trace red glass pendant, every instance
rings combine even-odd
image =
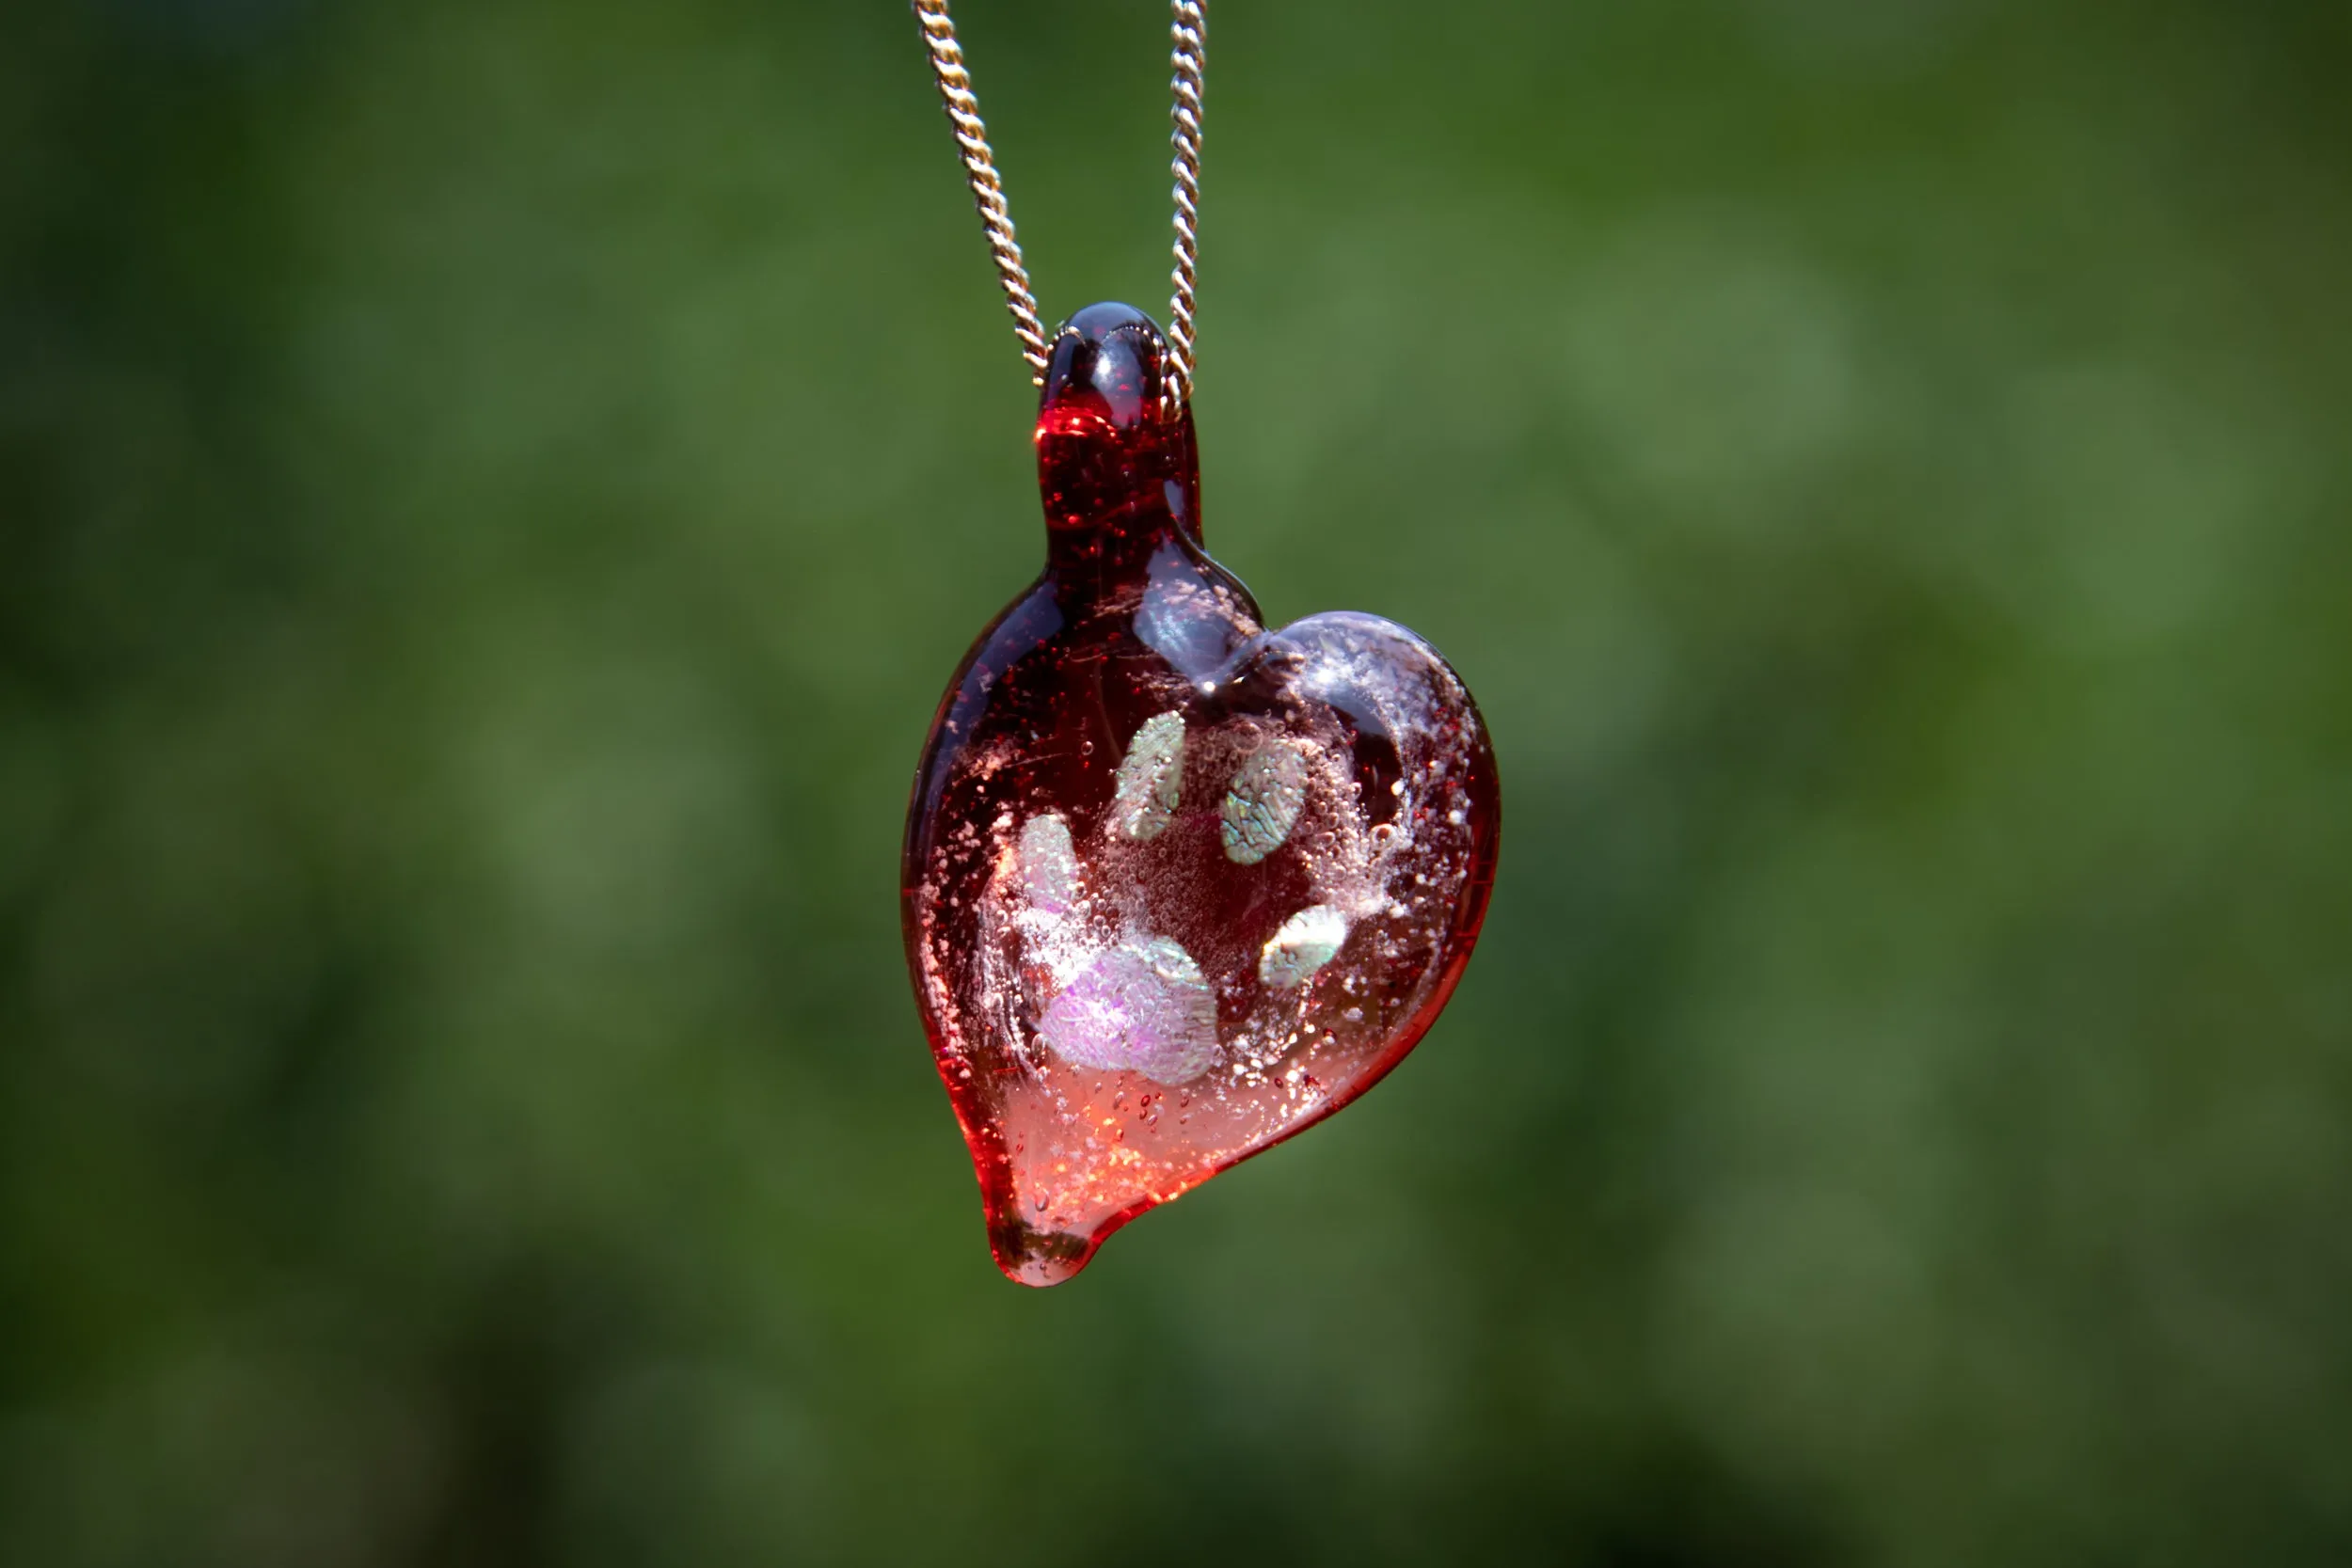
[[[1470,692],[1433,648],[1401,626],[1366,614],[1330,611],[1267,631],[1248,591],[1202,550],[1192,416],[1162,404],[1163,339],[1147,315],[1121,305],[1082,310],[1056,334],[1036,435],[1049,545],[1044,573],[979,637],[948,687],[915,777],[902,864],[904,936],[932,1052],[977,1163],[994,1260],[1010,1279],[1042,1287],[1072,1277],[1126,1221],[1342,1108],[1411,1051],[1445,1004],[1477,941],[1498,853],[1499,795],[1493,752]]]

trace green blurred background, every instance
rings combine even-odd
[[[1485,942],[1452,1009],[1406,1067],[1350,1114],[1148,1218],[1066,1289],[1018,1291],[988,1264],[973,1180],[905,990],[895,896],[904,789],[939,689],[967,641],[1041,561],[1025,388],[908,12],[894,2],[59,0],[0,23],[0,1558],[42,1565],[1570,1561],[1603,1565],[2319,1563],[2352,1559],[2352,14],[2337,0],[1669,0],[1586,5],[1218,0],[1212,15],[1200,412],[1210,542],[1279,620],[1334,606],[1391,614],[1445,647],[1484,702],[1507,780],[1506,855]],[[966,0],[961,21],[1049,320],[1104,296],[1166,309],[1166,16],[1154,0]]]

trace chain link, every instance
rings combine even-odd
[[[1041,388],[1049,353],[1025,263],[946,0],[911,0],[926,42],[945,111],[950,122],[1022,350],[1035,384]],[[1171,0],[1171,94],[1174,256],[1168,333],[1169,354],[1162,397],[1171,414],[1188,402],[1192,393],[1196,339],[1195,292],[1198,261],[1197,231],[1206,26],[1201,0]]]
[[[1006,198],[947,7],[947,0],[914,0],[946,114],[950,121],[1025,358],[1031,368],[1034,383],[1041,388],[1047,361],[1046,344]]]
[[[1205,62],[1205,19],[1198,0],[1173,0],[1171,26],[1171,93],[1174,256],[1168,333],[1170,350],[1165,397],[1171,414],[1190,400],[1195,353],[1195,287],[1198,259],[1197,224],[1201,137],[1202,91]]]

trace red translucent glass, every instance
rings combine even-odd
[[[1248,590],[1201,549],[1193,422],[1160,404],[1164,341],[1140,311],[1107,304],[1080,312],[1057,334],[1036,433],[1048,537],[1046,570],[978,639],[948,687],[915,779],[903,858],[903,922],[912,974],[936,1060],[976,1161],[995,1261],[1015,1281],[1048,1286],[1078,1273],[1105,1237],[1132,1218],[1347,1104],[1409,1053],[1444,1006],[1476,942],[1492,879],[1500,825],[1497,774],[1486,733],[1468,690],[1430,645],[1394,623],[1353,612],[1320,613],[1268,632]]]

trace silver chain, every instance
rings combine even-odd
[[[1169,323],[1168,403],[1172,411],[1189,401],[1192,389],[1195,340],[1195,286],[1198,257],[1197,232],[1206,20],[1198,0],[1173,0],[1171,26],[1171,91],[1174,259]]]
[[[1031,368],[1033,383],[1041,388],[1049,353],[1018,241],[946,0],[911,0],[926,42],[943,103],[959,148],[1025,360]],[[1168,330],[1169,354],[1163,395],[1171,412],[1189,401],[1192,392],[1196,337],[1197,230],[1206,28],[1201,0],[1171,0],[1171,94],[1174,256]]]

